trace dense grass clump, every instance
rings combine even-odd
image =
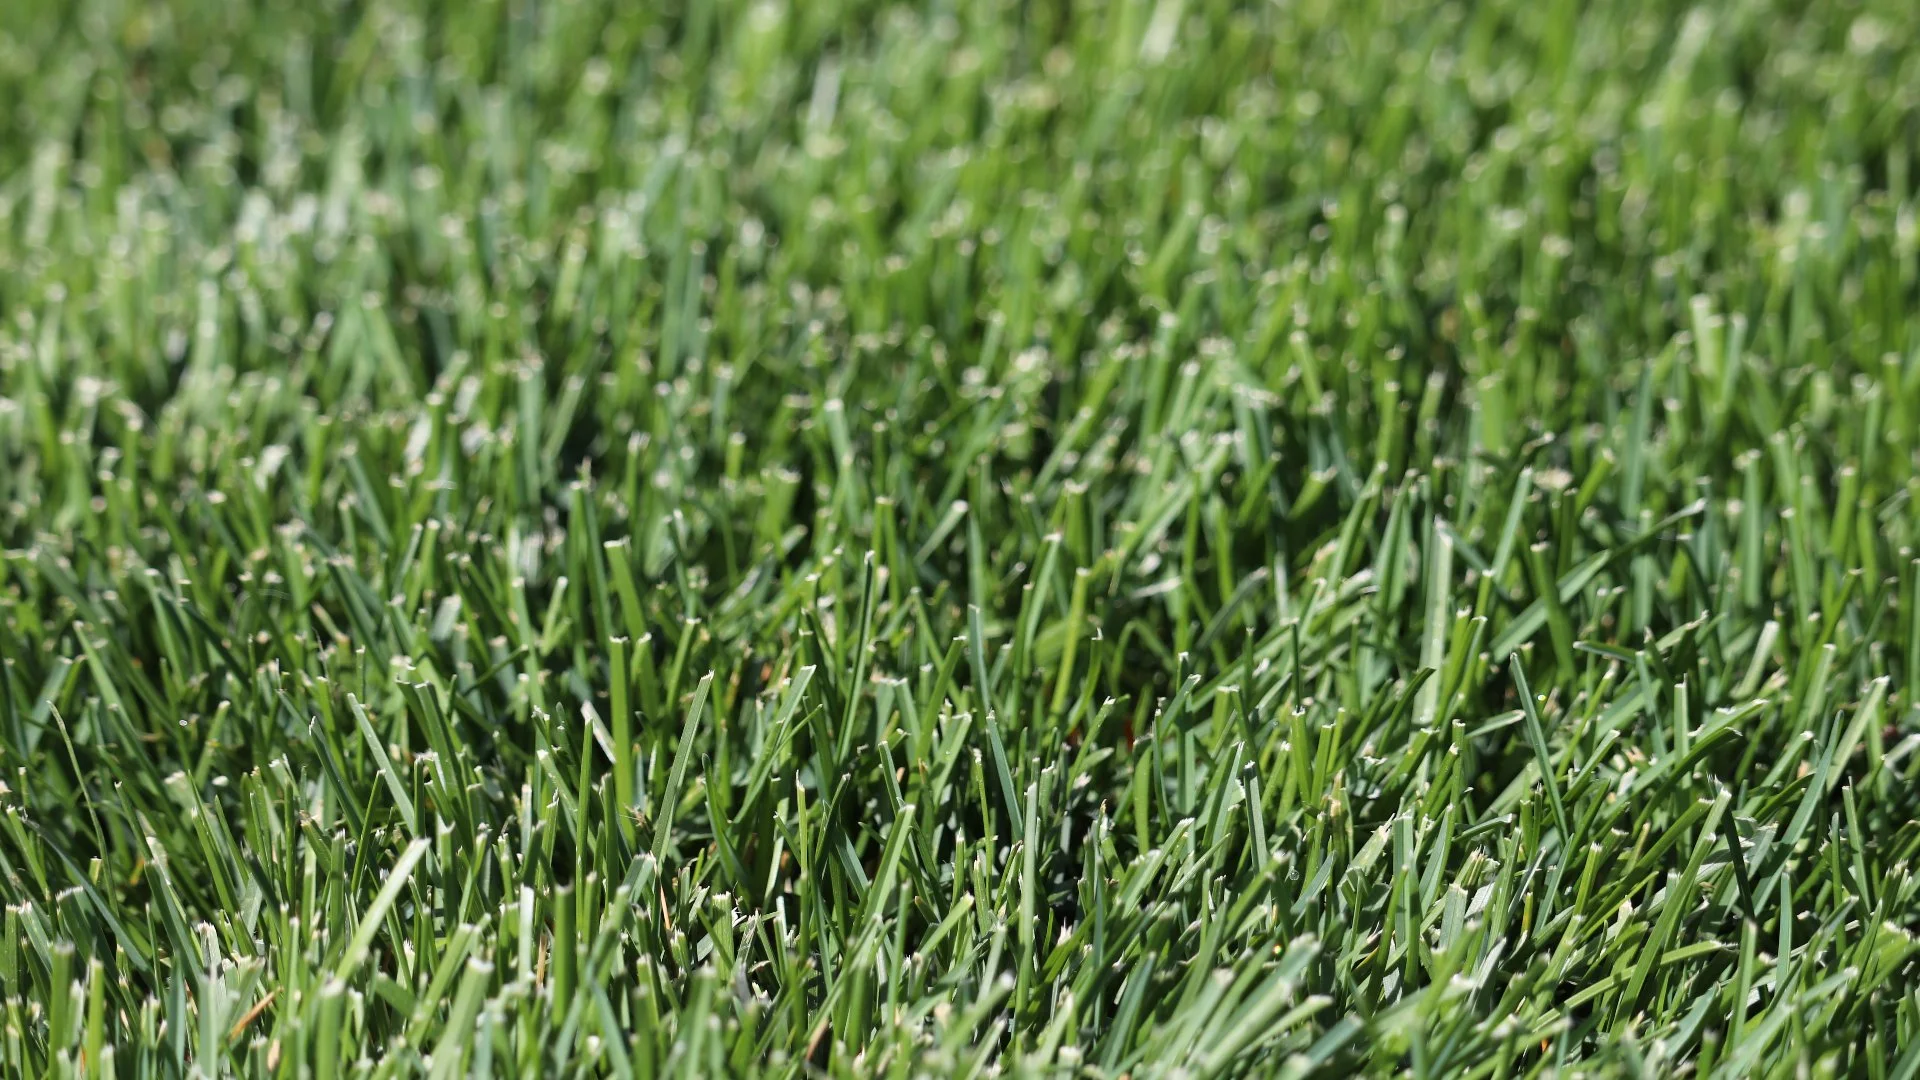
[[[1843,1075],[1908,1080],[1920,1070],[1920,507],[1920,9],[1908,2],[1001,0],[607,3],[590,0],[0,0],[0,1073],[10,1077],[695,1076]]]

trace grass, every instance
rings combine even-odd
[[[1914,1077],[1920,1069],[1920,711],[1920,242],[1912,154],[1920,118],[1920,11],[1909,4],[1127,0],[893,4],[860,2],[0,0],[0,1072],[10,1077],[1630,1075]]]

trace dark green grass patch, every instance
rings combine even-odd
[[[0,0],[0,1075],[26,1077],[655,1076],[1914,1076],[1920,1069],[1920,713],[1920,234],[1912,158],[1920,124],[1920,12],[1907,3],[1325,2],[703,3]]]

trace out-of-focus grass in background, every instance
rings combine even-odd
[[[1913,1077],[1920,1066],[1919,713],[1920,244],[1912,157],[1920,131],[1920,10],[1907,3],[1373,2],[692,3],[0,0],[0,1062],[10,1077],[778,1075],[783,1076],[1652,1075]]]

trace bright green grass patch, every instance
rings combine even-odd
[[[1920,240],[1911,153],[1920,130],[1920,10],[1909,4],[1127,0],[890,4],[852,2],[0,0],[0,1073],[19,1077],[786,1076],[1652,1075],[1913,1077],[1920,1068],[1920,715]]]

